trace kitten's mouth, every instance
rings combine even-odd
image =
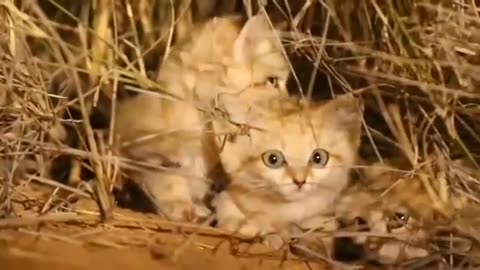
[[[308,195],[304,192],[294,192],[296,193],[291,193],[287,195],[284,195],[284,199],[287,201],[293,202],[295,201],[302,200]]]
[[[283,192],[282,192],[284,197],[288,200],[295,200],[300,199],[306,196],[310,193],[312,189],[308,188],[307,190],[306,186],[299,187],[295,186],[296,187],[291,187]]]
[[[302,187],[298,187],[294,190],[298,193],[303,193],[308,192],[307,189],[308,188]]]

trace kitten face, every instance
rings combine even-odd
[[[361,110],[354,99],[342,97],[328,103],[311,108],[308,113],[304,111],[302,106],[292,99],[287,97],[268,104],[255,104],[261,108],[257,112],[253,106],[242,112],[236,111],[232,118],[254,127],[250,132],[250,136],[239,136],[226,146],[222,155],[222,160],[227,171],[232,177],[232,186],[236,186],[251,192],[275,197],[279,199],[288,201],[301,199],[318,190],[335,193],[342,189],[347,184],[349,168],[355,164],[356,155],[361,127]]]
[[[344,186],[343,179],[338,179],[353,161],[351,152],[344,136],[339,132],[339,141],[334,140],[336,133],[321,126],[309,130],[307,123],[294,123],[294,121],[301,121],[301,119],[291,119],[292,123],[274,124],[261,134],[251,135],[257,136],[255,144],[257,147],[253,157],[252,164],[245,169],[252,169],[255,174],[254,180],[261,181],[270,189],[274,190],[287,200],[296,200],[308,195],[311,191],[320,188],[336,190],[338,186]]]
[[[238,36],[233,45],[233,56],[236,64],[229,69],[229,78],[239,86],[241,87],[242,83],[238,78],[248,78],[250,86],[261,83],[267,80],[275,86],[285,90],[287,80],[289,73],[289,65],[282,51],[282,45],[275,31],[272,30],[266,18],[259,14],[248,20],[243,26]]]
[[[237,64],[228,71],[231,79],[239,78],[241,75],[245,76],[245,68],[250,69],[249,75],[250,85],[261,83],[266,80],[282,90],[286,90],[286,82],[290,71],[288,63],[282,51],[282,45],[276,29],[272,29],[266,17],[261,14],[258,14],[247,21],[243,26],[233,46],[233,56]]]
[[[373,234],[369,236],[355,236],[353,241],[362,246],[370,257],[382,263],[387,264],[400,262],[410,259],[421,258],[431,255],[431,244],[444,245],[448,241],[438,241],[442,230],[437,231],[445,221],[439,216],[418,177],[413,176],[399,171],[400,163],[396,167],[386,166],[378,163],[365,168],[361,180],[365,185],[351,185],[341,197],[336,206],[336,214],[345,226],[354,225],[354,231],[369,231]],[[375,237],[374,234],[388,234],[390,237]],[[466,249],[468,245],[458,245],[460,249]],[[456,241],[464,244],[469,241]],[[449,244],[457,246],[455,242]],[[457,240],[459,236],[454,234]],[[452,247],[446,248],[451,251]]]
[[[172,76],[184,75],[180,81],[188,82],[182,88],[197,92],[198,96],[212,98],[219,92],[235,92],[250,87],[261,85],[270,84],[278,90],[286,91],[286,82],[290,71],[287,59],[283,55],[281,43],[263,15],[259,14],[249,19],[246,23],[242,24],[240,18],[235,16],[217,17],[193,28],[191,38],[175,46],[175,52],[171,57],[171,61],[165,62],[159,75],[160,80],[171,80]],[[182,69],[180,72],[175,62],[178,58],[182,63]]]
[[[363,214],[357,215],[352,219],[343,219],[344,226],[353,227],[353,231],[369,231],[373,234],[369,236],[357,236],[353,238],[354,243],[361,245],[366,252],[367,257],[383,264],[391,264],[405,260],[424,257],[429,255],[429,251],[425,249],[428,240],[426,231],[421,222],[410,215],[410,211],[403,207],[399,207],[394,210],[386,209],[376,203],[367,209],[363,209]],[[389,237],[375,237],[374,234],[385,235],[389,235]],[[357,206],[351,206],[352,212],[358,211]],[[354,204],[363,203],[356,198]],[[359,260],[365,258],[355,258]]]

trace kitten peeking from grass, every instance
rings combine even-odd
[[[219,226],[249,236],[258,236],[281,231],[293,224],[311,226],[309,220],[333,214],[335,200],[347,185],[349,181],[350,170],[356,163],[362,124],[363,108],[353,96],[341,96],[322,104],[310,103],[308,108],[295,98],[279,95],[276,99],[260,100],[247,106],[236,98],[223,102],[230,105],[231,118],[235,121],[252,127],[247,135],[237,136],[226,143],[221,155],[226,172],[230,175],[231,181],[227,189],[216,198],[215,207]]]
[[[254,98],[268,98],[282,92],[289,73],[289,66],[283,55],[282,48],[275,34],[271,29],[266,18],[259,14],[249,19],[242,25],[240,18],[234,16],[214,18],[202,24],[191,26],[191,36],[184,37],[171,50],[157,76],[158,81],[168,93],[172,94],[175,98],[158,97],[147,93],[142,93],[120,103],[117,107],[115,119],[115,130],[121,142],[121,153],[132,160],[152,164],[155,168],[130,169],[129,175],[145,192],[153,201],[159,213],[173,220],[195,220],[208,216],[210,211],[204,201],[210,187],[213,183],[211,172],[219,166],[218,146],[215,142],[211,123],[219,118],[217,107],[222,107],[219,97],[226,94],[232,94],[247,90],[255,93]]]

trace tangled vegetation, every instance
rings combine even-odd
[[[361,154],[364,159],[374,161],[395,158],[405,159],[418,177],[424,194],[430,201],[431,210],[448,222],[434,223],[429,229],[448,226],[476,244],[465,256],[477,261],[476,247],[480,240],[479,200],[480,108],[480,79],[475,70],[480,70],[480,10],[475,1],[437,0],[378,1],[374,0],[279,0],[273,1],[197,0],[79,1],[47,0],[25,1],[1,0],[0,5],[0,165],[2,181],[0,188],[0,228],[5,228],[2,239],[11,239],[8,235],[27,234],[69,242],[95,244],[109,247],[152,246],[152,239],[175,231],[180,239],[166,241],[178,247],[200,235],[228,239],[227,233],[211,227],[162,221],[148,215],[114,207],[128,205],[138,210],[145,206],[130,204],[139,200],[135,192],[126,195],[121,191],[120,168],[130,162],[116,156],[111,120],[114,103],[132,91],[161,90],[151,77],[161,66],[163,56],[168,53],[175,41],[174,24],[192,7],[194,22],[225,14],[266,12],[273,22],[288,25],[282,36],[293,72],[287,86],[292,93],[306,95],[319,99],[327,99],[337,94],[350,92],[363,98],[366,106],[365,124]],[[316,258],[328,264],[340,264],[318,254]],[[467,162],[469,170],[459,169],[457,159]],[[444,257],[434,255],[432,261],[449,264]],[[456,205],[459,200],[469,205],[459,210]],[[100,226],[98,222],[109,224],[110,229]]]

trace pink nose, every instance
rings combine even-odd
[[[297,184],[297,186],[300,190],[305,183],[306,183],[306,180],[305,179],[301,180],[299,180],[295,178],[293,178],[293,182],[296,186]]]

